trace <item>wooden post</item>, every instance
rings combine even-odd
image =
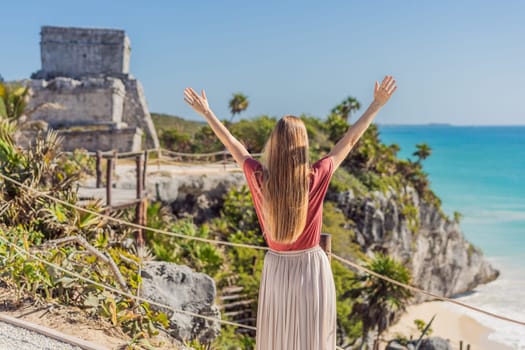
[[[113,156],[114,160],[113,165],[113,171],[117,170],[116,169],[116,167],[118,159],[118,151],[114,150],[113,151]]]
[[[224,150],[223,153],[223,169],[226,170],[226,150]]]
[[[113,162],[113,158],[108,158],[107,160],[106,167],[107,165],[106,172],[106,204],[109,208],[110,207],[112,203],[111,196],[112,182]]]
[[[102,168],[101,164],[102,160],[102,153],[99,149],[96,153],[96,188],[100,188],[102,184]]]
[[[156,198],[157,201],[161,201],[160,190],[160,185],[157,181],[155,184]]]
[[[321,233],[321,237],[320,244],[321,247],[327,255],[330,261],[331,261],[331,235],[326,233]]]
[[[459,342],[460,346],[460,350],[463,350],[463,341],[462,340]]]
[[[143,185],[144,185],[143,178],[143,169],[144,155],[142,154],[136,156],[136,195],[137,201],[135,222],[139,225],[143,223],[144,214],[144,210]],[[144,246],[144,241],[142,229],[137,229],[136,235],[136,239],[138,246]]]
[[[467,344],[467,350],[470,350],[470,344]]]

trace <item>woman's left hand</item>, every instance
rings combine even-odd
[[[202,90],[202,97],[196,91],[191,88],[186,88],[184,91],[184,101],[198,113],[205,117],[210,110],[206,96],[205,92],[206,91]]]

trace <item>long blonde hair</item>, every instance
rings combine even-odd
[[[308,206],[309,182],[310,167],[309,162],[309,148],[307,131],[302,120],[294,116],[288,115],[280,119],[274,128],[265,146],[263,157],[264,172],[262,189],[263,199],[263,216],[267,233],[273,241],[281,243],[293,243],[303,231],[305,226]]]

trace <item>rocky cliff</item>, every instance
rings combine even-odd
[[[478,285],[494,280],[500,274],[484,258],[481,251],[466,240],[463,235],[459,224],[446,218],[435,205],[422,201],[413,187],[405,187],[400,194],[391,189],[385,193],[374,191],[363,197],[355,196],[352,191],[336,194],[330,194],[330,198],[335,200],[339,209],[352,221],[348,228],[355,232],[355,239],[366,254],[370,255],[375,251],[383,251],[405,263],[410,267],[413,277],[413,284],[423,289],[442,296],[449,296],[471,290]],[[417,300],[424,300],[424,296],[419,295]],[[406,207],[416,209],[411,211]]]

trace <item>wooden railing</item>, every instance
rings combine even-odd
[[[146,182],[147,167],[148,151],[139,152],[117,153],[119,152],[104,153],[99,150],[96,154],[96,188],[102,188],[102,176],[103,172],[102,165],[103,160],[106,160],[106,207],[108,211],[122,209],[128,207],[135,206],[135,223],[142,226],[146,226],[147,200],[147,195],[145,190]],[[135,158],[136,170],[136,197],[134,201],[124,203],[117,205],[113,205],[112,197],[113,187],[113,173],[116,166],[117,159],[126,159]],[[137,229],[136,234],[137,245],[144,245],[144,235],[142,229]]]

